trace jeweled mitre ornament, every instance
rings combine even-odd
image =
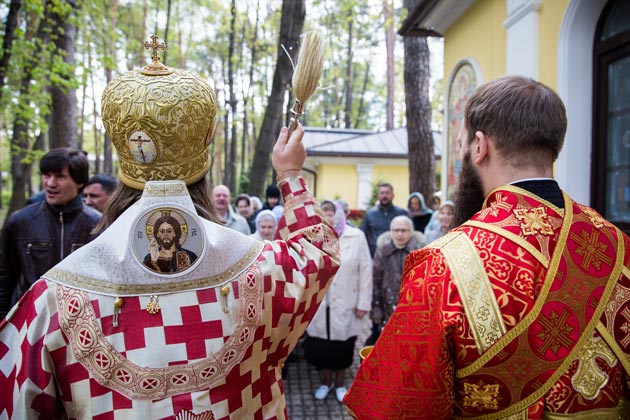
[[[107,84],[102,97],[102,118],[106,129],[117,151],[119,159],[119,178],[126,186],[142,190],[146,181],[182,180],[189,185],[201,179],[209,169],[210,161],[208,148],[216,125],[217,103],[216,94],[209,84],[193,73],[165,66],[159,62],[158,51],[166,49],[164,44],[154,34],[151,42],[146,42],[144,47],[153,51],[151,65],[121,75]]]

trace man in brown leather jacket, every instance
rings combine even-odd
[[[4,318],[10,309],[38,278],[69,254],[94,238],[91,232],[100,219],[100,213],[83,203],[81,192],[89,177],[89,167],[87,158],[81,151],[70,148],[61,148],[52,150],[41,158],[40,167],[46,200],[28,206],[13,213],[6,222],[0,237],[0,319]]]

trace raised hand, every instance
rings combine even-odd
[[[153,237],[150,242],[149,247],[149,251],[151,256],[151,260],[155,262],[156,260],[157,262],[159,254],[158,245],[155,239]]]
[[[272,164],[278,175],[278,180],[291,176],[296,176],[300,174],[302,168],[306,158],[306,151],[302,142],[304,131],[300,123],[297,128],[292,132],[290,138],[288,134],[288,128],[282,127],[272,153]]]

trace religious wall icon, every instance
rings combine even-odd
[[[137,259],[145,268],[155,273],[170,275],[184,272],[193,267],[203,252],[204,245],[203,230],[197,218],[182,208],[168,207],[157,207],[144,212],[137,220],[134,226],[132,245]]]
[[[140,163],[150,164],[157,158],[158,150],[156,142],[144,131],[134,131],[129,137],[128,142],[128,146],[131,154],[136,161]]]

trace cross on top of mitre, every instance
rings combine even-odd
[[[159,42],[159,37],[154,34],[150,36],[151,42],[145,40],[144,47],[146,50],[152,49],[152,57],[151,55],[153,65],[157,65],[159,63],[160,59],[158,55],[158,51],[166,51],[166,44],[163,42]]]
[[[151,54],[152,63],[142,68],[141,72],[146,75],[164,75],[171,74],[174,70],[162,63],[160,63],[160,58],[157,51],[166,51],[166,45],[164,42],[160,42],[157,35],[154,34],[150,37],[152,41],[144,41],[144,48],[147,50],[152,50],[152,56]]]

